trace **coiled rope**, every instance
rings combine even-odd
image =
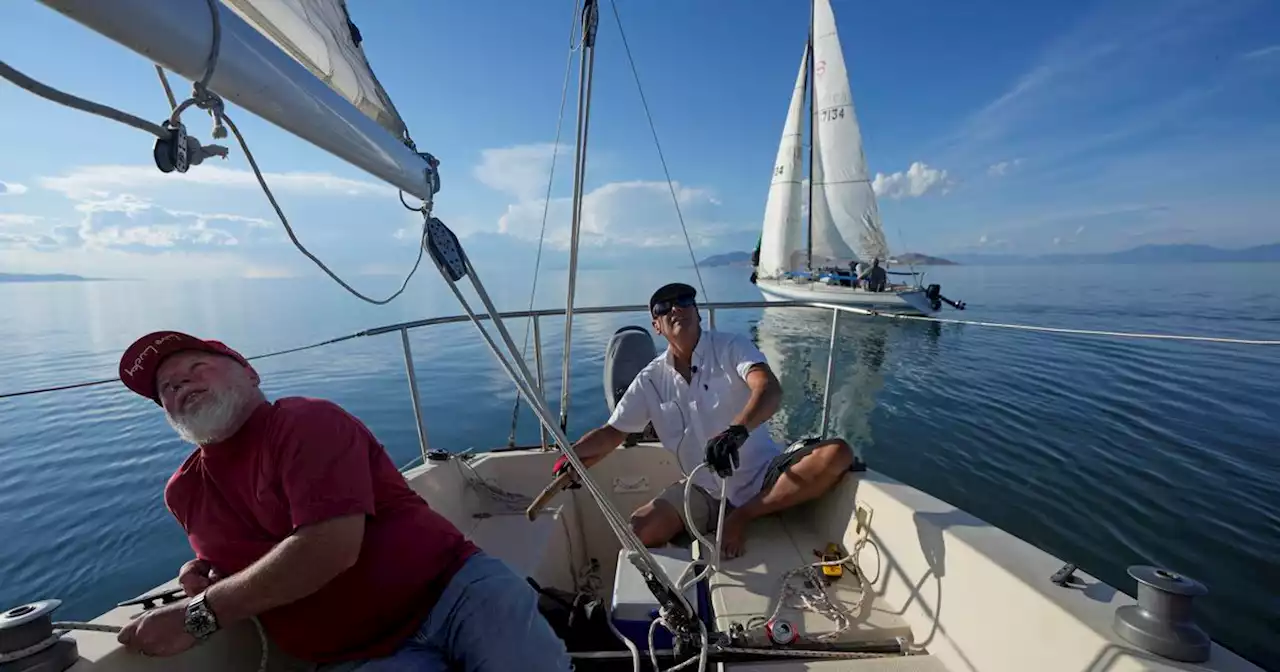
[[[859,554],[869,539],[869,525],[862,525],[850,554],[835,560],[813,562],[790,570],[783,574],[773,612],[752,627],[763,628],[768,622],[776,620],[784,607],[813,610],[833,621],[837,628],[813,638],[820,642],[833,640],[846,631],[870,606],[873,590],[858,563]],[[697,655],[663,671],[658,662],[655,635],[659,626],[673,632],[666,609],[661,609],[657,619],[651,622],[648,634],[650,661],[654,672],[676,672],[697,665],[700,672],[705,671],[711,653],[727,653],[844,659],[885,657],[884,653],[826,651],[820,650],[735,647],[720,643],[712,644],[702,620],[696,619],[700,629],[701,647]],[[727,507],[727,480],[718,478],[721,484],[716,531],[713,539],[707,539],[695,525],[687,526],[687,531],[712,553],[711,561],[702,571],[694,575],[695,563],[689,563],[676,581],[677,591],[682,594],[686,589],[720,571],[721,553],[721,538]],[[860,582],[861,595],[855,613],[851,613],[827,592],[823,578],[816,573],[821,567],[845,565],[851,564]],[[686,521],[692,521],[690,502],[695,474],[709,465],[703,463],[695,467],[685,478],[683,509]],[[798,577],[805,580],[808,590],[796,588],[791,581]],[[615,630],[615,635],[632,651],[634,644]],[[633,653],[635,671],[639,672],[638,655]],[[798,598],[799,604],[789,604],[790,598]]]

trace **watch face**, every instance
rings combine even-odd
[[[185,630],[190,634],[199,639],[203,639],[217,630],[217,623],[210,611],[205,608],[203,604],[189,606],[185,621]]]

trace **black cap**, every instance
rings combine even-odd
[[[648,304],[651,314],[655,304],[659,302],[672,300],[683,297],[696,297],[697,292],[692,286],[682,283],[670,283],[659,288],[651,297]]]

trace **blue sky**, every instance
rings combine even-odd
[[[1280,5],[1266,0],[1129,0],[1029,3],[1012,1],[873,3],[833,0],[870,166],[877,175],[882,213],[892,249],[942,254],[966,252],[1038,253],[1111,251],[1149,243],[1192,242],[1240,246],[1280,241],[1280,170]],[[55,105],[0,83],[0,272],[67,272],[114,277],[284,276],[310,273],[306,260],[293,251],[239,154],[176,179],[154,171],[147,135]],[[421,147],[441,158],[444,183],[437,210],[481,264],[533,259],[567,53],[570,1],[460,3],[380,0],[350,2],[368,57]],[[798,0],[618,0],[688,225],[699,256],[754,246],[781,129],[807,30],[807,6]],[[598,45],[582,257],[589,266],[640,260],[673,265],[688,263],[681,234],[611,13],[605,3]],[[415,215],[400,207],[393,189],[243,111],[237,119],[303,240],[342,273],[399,274],[412,262]],[[168,107],[149,62],[34,2],[0,3],[0,52],[8,63],[57,87],[158,120]],[[550,208],[549,265],[564,264],[572,159],[561,155]],[[572,91],[561,144],[572,144]],[[187,125],[209,142],[206,123],[191,116]]]

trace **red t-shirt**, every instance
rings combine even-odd
[[[285,398],[260,406],[242,428],[227,441],[197,449],[171,477],[165,489],[165,503],[186,531],[194,552],[226,576],[243,570],[300,527],[360,511],[368,516],[358,562],[308,597],[263,613],[258,618],[274,642],[289,654],[312,662],[328,662],[390,655],[430,612],[446,584],[476,548],[450,522],[434,511],[407,484],[375,437],[359,420],[331,402],[305,398]]]

